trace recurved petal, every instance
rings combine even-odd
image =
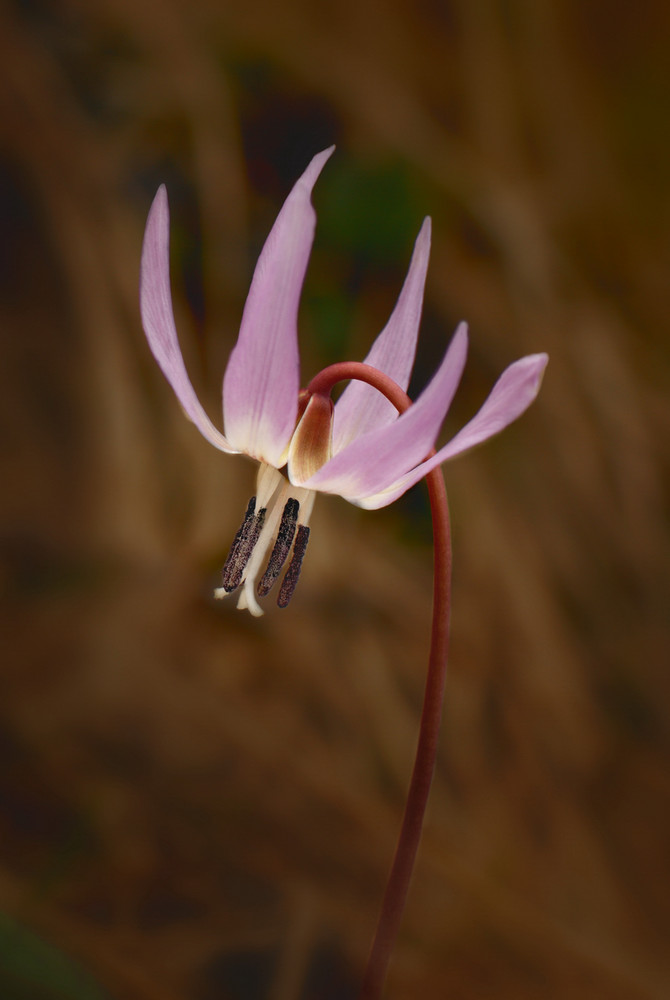
[[[243,314],[238,340],[230,356],[224,379],[223,405],[225,434],[237,449],[278,468],[285,463],[287,449],[296,422],[299,384],[299,360],[297,334],[297,319],[300,295],[313,240],[316,217],[310,199],[313,187],[325,163],[333,151],[332,147],[316,155],[287,198],[264,246],[256,266]]]
[[[355,503],[360,503],[361,499],[382,493],[415,466],[431,450],[460,380],[465,363],[467,351],[467,326],[460,324],[437,372],[413,405],[393,422],[380,429],[369,431],[358,438],[337,454],[306,482],[298,484],[311,489],[338,494]]]
[[[388,505],[397,499],[435,467],[495,435],[522,415],[538,394],[548,359],[547,354],[541,353],[524,357],[508,367],[499,378],[487,399],[474,418],[459,431],[452,440],[435,454],[401,477],[389,488],[374,495],[362,496],[352,501],[365,508],[375,509]]]
[[[210,442],[223,451],[231,453],[237,451],[211,422],[199,402],[187,374],[180,349],[172,309],[169,272],[169,209],[166,189],[163,184],[157,192],[149,213],[144,238],[141,262],[140,293],[140,308],[143,326],[151,350],[187,415]]]
[[[407,276],[389,321],[377,338],[365,359],[366,363],[386,373],[406,391],[414,361],[422,308],[425,282],[430,252],[431,220],[426,218],[417,237]],[[382,394],[363,382],[351,381],[335,405],[333,439],[333,449],[336,454],[357,437],[368,431],[395,422],[397,410]]]

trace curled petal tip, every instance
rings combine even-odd
[[[331,146],[315,155],[302,175],[297,184],[306,184],[311,192],[314,185],[325,164],[335,150],[335,144]]]
[[[467,346],[469,339],[469,329],[467,321],[461,321],[458,325],[453,337],[452,340],[464,340]]]
[[[299,382],[299,365],[297,327],[299,301],[313,239],[316,217],[310,198],[312,190],[334,146],[316,154],[289,194],[268,237],[258,260],[245,306],[237,342],[231,354],[225,375],[223,400],[226,434],[239,450],[278,468],[285,463],[288,446],[295,428]]]
[[[148,241],[162,239],[169,240],[169,223],[170,221],[168,195],[166,186],[164,183],[159,186],[153,200],[148,214],[145,235],[145,248]]]
[[[525,394],[527,401],[526,405],[530,405],[539,392],[549,359],[548,353],[538,353],[523,357],[511,365],[501,377],[514,375],[518,385],[517,392],[522,400]]]
[[[426,216],[424,219],[417,238],[417,243],[420,240],[427,240],[430,245],[432,230],[432,220],[430,216]]]
[[[407,390],[414,361],[422,309],[426,275],[429,261],[431,238],[431,219],[426,216],[417,236],[406,279],[390,318],[365,358],[365,363],[389,375],[403,390]],[[336,405],[333,443],[335,451],[340,451],[363,433],[396,422],[397,409],[373,388],[361,382],[352,381],[345,389]]]
[[[432,232],[432,221],[430,216],[426,216],[423,221],[415,240],[414,255],[420,259],[425,259],[425,268],[427,269],[429,255],[430,255]]]
[[[169,270],[169,207],[165,185],[160,185],[149,211],[143,245],[140,272],[140,309],[143,326],[151,350],[187,415],[196,425],[205,438],[223,451],[231,452],[235,450],[211,422],[199,402],[187,374],[180,349],[172,309]]]
[[[549,355],[543,352],[535,355],[528,356],[534,360],[537,366],[538,388],[539,390],[549,359]]]

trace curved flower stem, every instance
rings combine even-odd
[[[424,817],[436,761],[446,678],[451,594],[451,571],[452,557],[449,512],[442,470],[438,467],[426,475],[433,525],[434,565],[433,613],[430,651],[423,706],[415,762],[407,797],[399,839],[361,989],[360,1000],[377,1000],[381,997],[390,960],[404,910],[421,835]],[[308,387],[309,393],[328,394],[336,382],[345,379],[356,379],[366,382],[384,394],[401,413],[411,405],[411,400],[392,379],[370,366],[361,363],[343,362],[326,368],[314,378]]]

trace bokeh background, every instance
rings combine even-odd
[[[9,1000],[336,1000],[354,997],[393,850],[413,756],[428,641],[431,583],[430,523],[422,487],[378,514],[359,511],[334,498],[318,499],[303,577],[290,609],[257,620],[211,598],[218,572],[253,488],[253,465],[215,452],[184,418],[145,345],[136,308],[139,256],[146,211],[160,181],[168,185],[172,211],[173,279],[178,324],[193,380],[214,420],[219,418],[221,377],[237,328],[255,257],[287,192],[316,150],[339,144],[314,192],[319,224],[300,317],[304,379],[338,358],[362,358],[393,307],[423,215],[433,216],[434,242],[413,393],[427,380],[459,319],[471,323],[471,360],[444,434],[472,416],[502,368],[522,354],[545,350],[552,356],[541,396],[530,412],[500,438],[445,468],[454,524],[455,574],[452,654],[439,767],[414,886],[388,984],[388,998],[660,1000],[670,995],[670,834],[667,460],[670,233],[670,7],[659,0],[613,6],[600,0],[283,0],[4,0],[0,6],[1,421],[0,994]]]

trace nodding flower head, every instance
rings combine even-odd
[[[199,402],[187,374],[179,346],[171,302],[169,267],[169,210],[165,186],[159,188],[148,217],[142,253],[140,299],[142,321],[151,350],[186,413],[207,440],[224,453],[246,455],[258,462],[256,495],[250,502],[224,567],[222,585],[215,593],[219,597],[243,587],[237,605],[262,615],[257,598],[267,595],[288,560],[277,602],[285,607],[295,590],[309,535],[309,520],[316,492],[334,493],[359,506],[373,510],[393,502],[434,467],[494,435],[522,414],[537,395],[548,356],[544,354],[528,355],[507,368],[474,418],[446,445],[428,458],[459,382],[467,355],[467,329],[460,324],[434,376],[412,406],[402,416],[375,388],[352,380],[333,407],[329,397],[300,391],[297,319],[300,296],[317,223],[310,193],[334,146],[315,156],[286,199],[258,259],[243,313],[238,339],[230,355],[223,382],[223,433],[212,423]],[[425,220],[419,232],[405,282],[389,320],[364,360],[406,390],[414,361],[430,247],[430,219]]]

